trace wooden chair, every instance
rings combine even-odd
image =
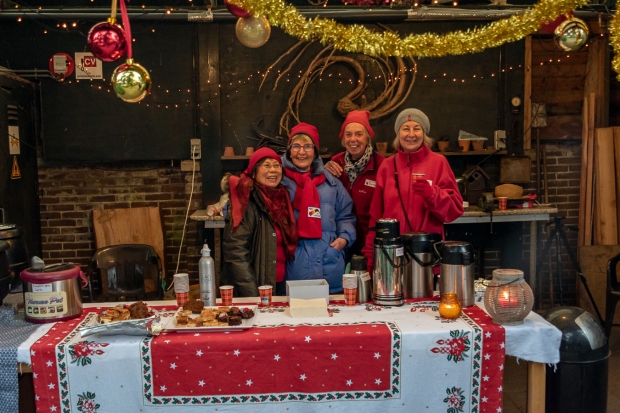
[[[606,298],[605,321],[605,334],[609,340],[613,324],[614,315],[617,304],[620,299],[620,282],[617,276],[617,265],[620,260],[620,253],[609,260],[607,266],[607,279]]]
[[[91,302],[107,301],[111,299],[118,301],[125,301],[132,297],[139,299],[146,299],[149,291],[155,292],[156,299],[163,299],[163,293],[162,285],[163,273],[161,259],[152,246],[144,244],[122,244],[100,248],[96,251],[91,259],[88,270],[89,286],[89,297]],[[101,286],[101,291],[95,299],[93,288],[93,281]]]

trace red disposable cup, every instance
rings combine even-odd
[[[345,305],[348,306],[355,306],[357,297],[357,288],[344,288],[343,291],[344,291]]]
[[[230,285],[224,285],[219,287],[220,289],[221,304],[224,306],[230,306],[232,305],[233,297],[233,293],[234,287]]]
[[[423,173],[413,173],[412,175],[412,179],[414,182],[419,180],[423,180],[425,176],[425,174]]]
[[[269,285],[265,285],[267,286],[259,286],[258,288],[260,297],[260,301],[261,307],[267,307],[271,306],[272,298],[273,287]]]
[[[176,292],[177,305],[180,307],[182,307],[189,299],[189,292],[184,292],[182,293]]]
[[[499,209],[502,210],[506,210],[507,208],[507,197],[498,197]]]

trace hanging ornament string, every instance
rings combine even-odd
[[[377,33],[357,24],[349,25],[340,24],[331,19],[319,18],[307,19],[300,14],[295,7],[280,0],[229,0],[229,2],[243,8],[255,16],[266,16],[272,26],[279,26],[288,34],[306,41],[318,38],[324,44],[332,44],[336,49],[356,53],[361,53],[372,56],[427,57],[436,57],[474,53],[509,42],[517,41],[534,32],[544,23],[552,21],[557,17],[586,4],[589,0],[541,0],[529,10],[478,28],[442,34],[430,33],[409,35],[404,38],[393,32]]]
[[[116,20],[117,10],[117,0],[112,0],[111,11],[110,17],[108,20],[109,22],[113,24]]]
[[[132,39],[129,20],[126,8],[125,0],[120,0],[121,10],[121,15],[123,26],[125,32],[127,47],[127,60],[132,59]]]

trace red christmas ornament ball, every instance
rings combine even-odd
[[[87,41],[90,48],[94,56],[99,59],[106,62],[111,62],[120,58],[126,53],[127,47],[125,33],[123,29],[120,25],[107,22],[101,22],[92,27],[88,34]]]
[[[228,0],[224,0],[224,3],[229,12],[235,16],[242,18],[247,17],[251,14],[249,12],[240,7],[230,3],[229,2]]]

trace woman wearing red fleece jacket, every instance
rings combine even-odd
[[[445,157],[430,150],[432,139],[428,137],[430,123],[427,116],[419,109],[406,109],[399,114],[395,123],[396,138],[393,143],[396,154],[383,162],[377,174],[375,193],[370,208],[370,228],[374,227],[377,220],[381,218],[390,218],[399,220],[401,234],[420,231],[438,233],[444,237],[443,223],[454,221],[464,213],[461,196],[453,173]],[[373,248],[375,232],[371,230],[367,235],[363,253],[368,260],[368,269],[373,270]],[[413,174],[424,174],[424,176],[414,180]]]

